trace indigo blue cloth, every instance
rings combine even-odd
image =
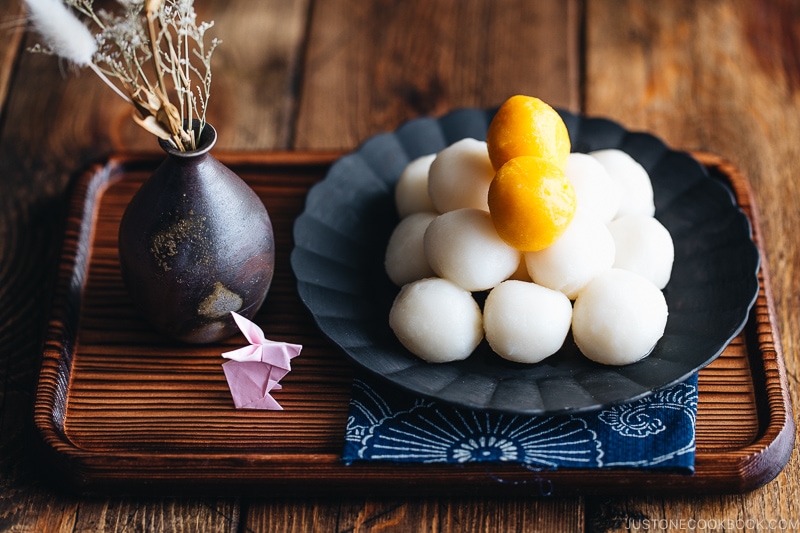
[[[613,406],[591,413],[551,416],[526,416],[469,410],[417,397],[361,376],[355,380],[350,405],[343,460],[348,463],[356,461],[375,461],[437,463],[495,462],[520,463],[533,470],[568,468],[632,468],[669,470],[689,474],[694,472],[695,442],[695,425],[697,406],[697,374],[675,386],[629,404]]]

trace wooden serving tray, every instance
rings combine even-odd
[[[59,475],[73,490],[85,492],[212,494],[313,495],[352,493],[375,495],[518,494],[538,495],[744,492],[768,482],[785,466],[793,447],[795,430],[766,271],[762,265],[759,296],[744,330],[714,363],[700,372],[695,475],[686,475],[628,470],[566,470],[535,472],[520,465],[422,465],[370,463],[344,464],[341,460],[353,368],[342,352],[318,330],[298,296],[289,262],[293,221],[303,208],[307,189],[323,177],[337,154],[270,153],[216,155],[247,181],[265,202],[273,221],[277,245],[276,274],[268,299],[256,319],[268,337],[305,346],[276,396],[285,411],[235,410],[221,367],[221,353],[246,344],[239,335],[215,346],[189,346],[172,343],[154,333],[132,308],[120,276],[117,254],[117,232],[122,212],[135,191],[163,158],[160,154],[118,155],[87,170],[75,183],[45,343],[34,416],[43,450]],[[759,239],[758,218],[747,181],[735,168],[711,155],[696,154],[714,176],[728,183],[753,223],[756,243]]]

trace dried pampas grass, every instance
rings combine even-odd
[[[70,61],[81,67],[89,65],[98,48],[95,38],[86,26],[59,0],[25,0],[30,20],[37,32],[42,36],[53,53]]]

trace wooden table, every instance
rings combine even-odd
[[[797,404],[798,280],[798,179],[800,155],[800,4],[789,1],[558,1],[496,0],[373,2],[349,0],[207,1],[196,5],[201,19],[216,21],[215,34],[224,41],[216,56],[209,120],[220,133],[218,152],[349,151],[372,134],[392,130],[411,117],[443,114],[458,107],[492,107],[515,93],[531,94],[573,112],[610,117],[630,129],[651,131],[676,149],[713,153],[735,164],[749,179],[761,214],[762,245],[771,276],[776,325],[782,344],[793,403]],[[797,453],[774,481],[745,494],[673,497],[631,495],[624,497],[582,496],[555,499],[522,497],[374,497],[369,494],[345,494],[332,498],[297,499],[238,496],[170,497],[81,496],[55,486],[31,445],[36,437],[31,423],[43,338],[63,231],[68,186],[87,163],[120,151],[154,151],[155,140],[132,123],[129,108],[88,72],[77,72],[51,58],[25,52],[34,39],[25,31],[22,9],[14,1],[0,4],[0,177],[0,529],[16,531],[429,531],[623,531],[647,524],[652,530],[733,530],[779,528],[800,520]]]

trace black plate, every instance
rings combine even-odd
[[[406,123],[394,132],[371,137],[356,151],[335,162],[324,179],[310,190],[304,211],[295,223],[291,264],[297,278],[299,294],[320,327],[358,365],[413,393],[469,408],[494,410],[523,414],[558,414],[594,410],[608,405],[635,400],[683,380],[715,359],[742,328],[758,292],[759,252],[752,240],[749,221],[736,205],[732,193],[690,155],[669,149],[662,141],[649,134],[628,131],[612,121],[559,111],[568,127],[574,151],[584,152],[616,147],[628,153],[648,170],[653,184],[657,218],[669,229],[675,243],[675,259],[671,281],[664,290],[670,313],[664,335],[648,358],[623,368],[598,365],[581,356],[569,338],[560,352],[536,365],[511,364],[492,353],[485,342],[465,361],[435,365],[426,363],[406,350],[396,339],[388,325],[389,308],[398,290],[387,278],[383,265],[385,246],[397,219],[392,190],[406,164],[419,156],[437,152],[464,136],[483,140],[495,110],[461,109],[439,118],[419,118]]]

